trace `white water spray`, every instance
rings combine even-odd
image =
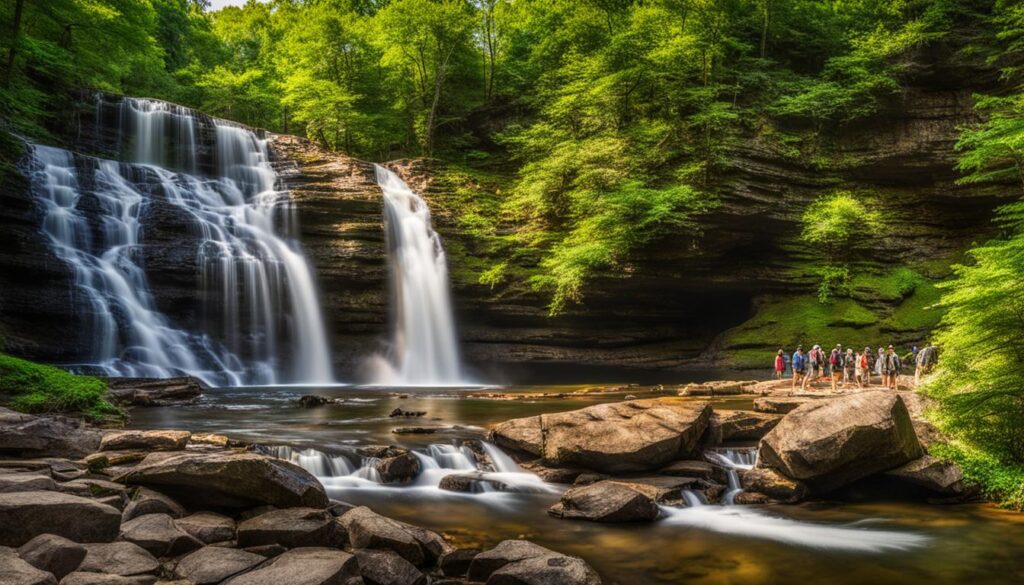
[[[386,358],[377,358],[373,366],[373,383],[385,385],[412,385],[439,386],[464,384],[451,305],[446,258],[440,238],[432,228],[429,209],[425,201],[411,190],[397,174],[379,165],[375,165],[375,178],[384,195],[384,218],[390,268],[392,335],[390,351]]]

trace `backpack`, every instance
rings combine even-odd
[[[860,364],[862,369],[868,369],[869,367],[869,361],[868,356],[866,353],[861,355],[861,364]]]
[[[842,356],[838,352],[833,350],[830,356],[829,364],[835,367],[841,366],[842,360]]]

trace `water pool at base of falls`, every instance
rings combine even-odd
[[[633,387],[611,394],[579,393],[581,386],[501,388],[503,399],[493,399],[494,389],[326,387],[288,387],[211,389],[197,405],[134,410],[133,428],[180,428],[221,433],[267,445],[288,447],[276,453],[305,467],[321,478],[331,497],[438,531],[458,546],[490,546],[508,538],[523,538],[589,560],[609,584],[752,583],[944,583],[970,580],[979,583],[1016,582],[1024,573],[1024,561],[1015,552],[1024,548],[1024,518],[983,504],[944,506],[904,502],[811,502],[794,506],[725,506],[714,504],[662,509],[661,519],[653,523],[617,525],[555,519],[545,512],[568,486],[545,483],[508,460],[483,471],[481,479],[495,484],[467,494],[437,488],[444,475],[475,473],[479,466],[474,450],[459,448],[461,443],[484,440],[487,426],[512,418],[580,408],[600,402],[622,400],[624,393],[643,395],[645,388]],[[358,450],[368,445],[398,445],[414,450],[426,471],[407,485],[382,485]],[[719,450],[721,466],[727,461],[739,468],[754,464],[752,449]],[[313,393],[334,398],[338,402],[312,410],[297,406],[298,397]],[[729,397],[711,399],[720,408],[750,408],[751,398]],[[429,427],[433,434],[393,434],[401,427]],[[389,417],[395,409],[427,412],[423,417]],[[538,396],[541,392],[564,396],[555,400]]]

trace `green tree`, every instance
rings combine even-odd
[[[823,259],[823,264],[816,269],[821,279],[818,291],[819,300],[825,303],[836,293],[845,291],[850,277],[850,264],[866,244],[870,242],[882,231],[882,218],[871,199],[863,196],[859,197],[849,191],[839,190],[812,202],[805,210],[801,218],[801,240]]]

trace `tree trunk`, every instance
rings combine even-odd
[[[5,78],[4,82],[7,86],[13,76],[13,71],[16,55],[16,51],[19,39],[22,18],[24,5],[24,0],[16,0],[12,26],[12,33],[10,39],[11,44],[9,49],[5,71]]]
[[[763,60],[766,55],[766,41],[769,28],[770,8],[771,0],[763,0],[763,22],[761,34],[760,51],[760,56]]]
[[[429,111],[427,123],[427,131],[425,139],[425,153],[427,157],[432,155],[434,136],[434,130],[436,122],[436,115],[444,79],[444,68],[442,65],[435,73],[435,79],[433,100]]]

